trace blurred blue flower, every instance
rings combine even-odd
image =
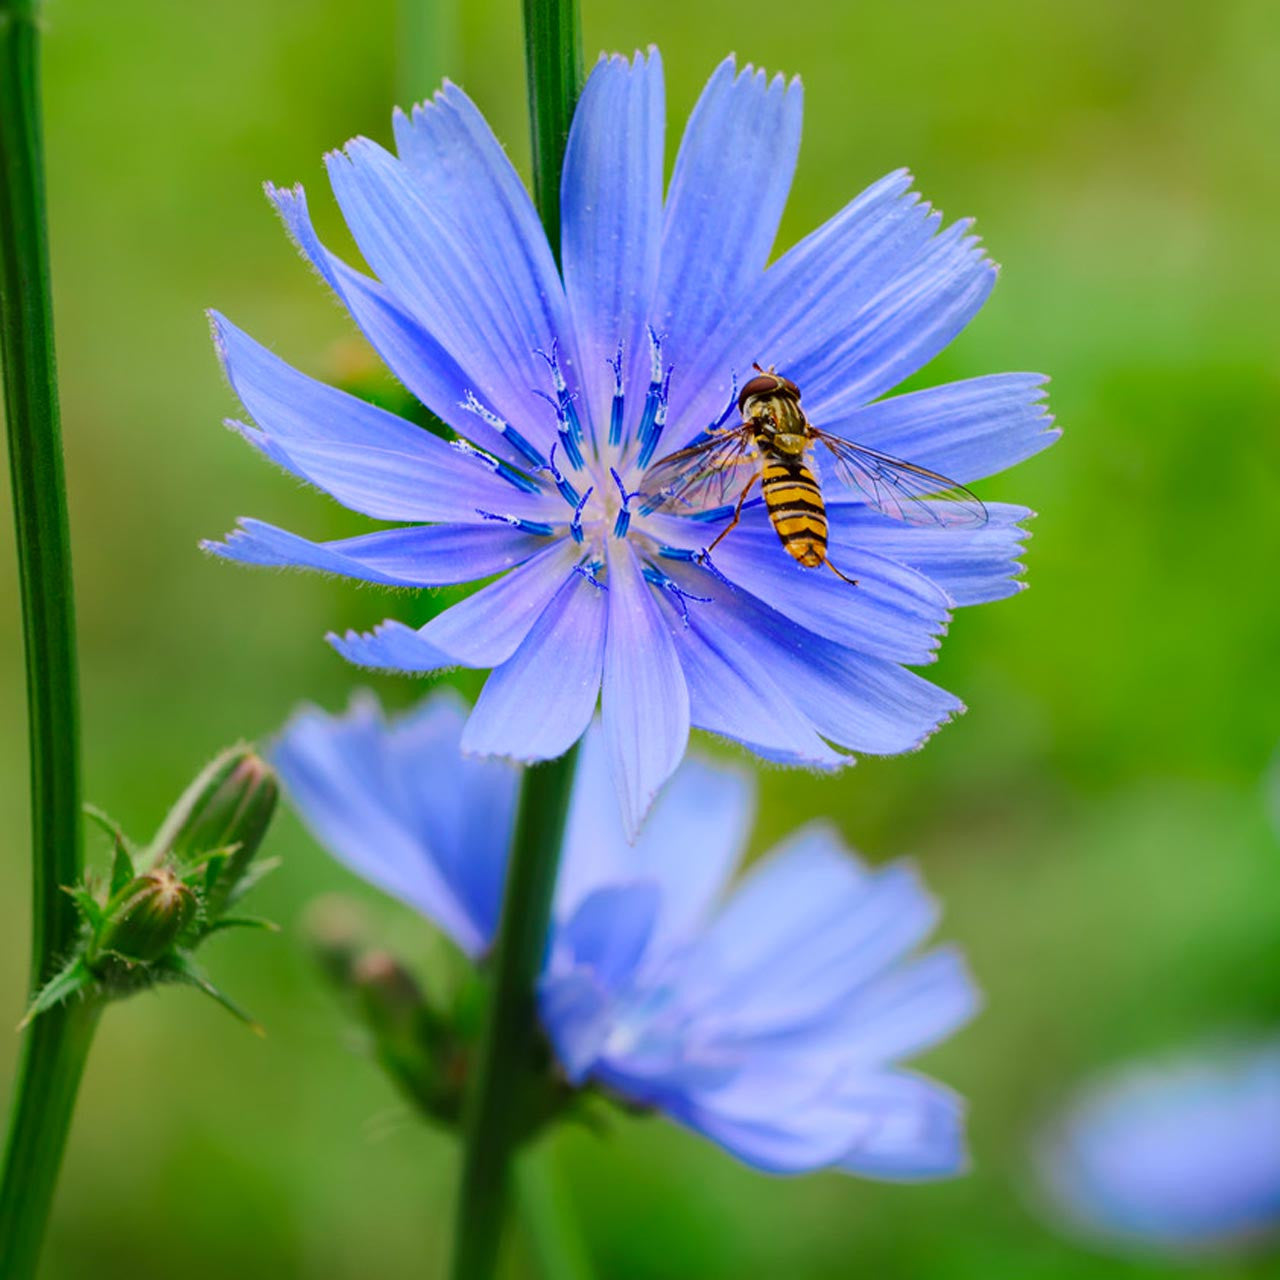
[[[956,1095],[899,1064],[948,1036],[973,1015],[978,998],[961,958],[950,948],[917,954],[939,911],[907,863],[872,870],[851,856],[827,827],[808,826],[729,885],[751,828],[751,785],[739,772],[690,759],[675,773],[636,844],[628,843],[613,799],[602,735],[592,729],[584,742],[572,802],[540,995],[542,1022],[568,1080],[594,1084],[631,1104],[655,1108],[761,1170],[789,1174],[828,1166],[876,1178],[913,1179],[951,1175],[964,1168],[963,1107]],[[305,708],[287,726],[273,754],[287,790],[316,839],[356,873],[417,909],[479,960],[495,932],[518,777],[513,766],[461,755],[465,708],[442,693],[389,725],[371,696],[360,696],[343,717]]]
[[[833,769],[849,761],[829,744],[879,755],[908,751],[962,705],[903,666],[931,662],[952,609],[1014,594],[1026,508],[994,503],[980,528],[910,527],[829,486],[832,558],[859,586],[798,566],[780,547],[758,502],[708,566],[696,559],[717,530],[697,513],[648,512],[636,498],[648,466],[727,417],[753,361],[774,364],[802,386],[806,408],[821,427],[967,483],[1005,469],[1053,442],[1039,374],[1002,374],[879,399],[945,347],[979,310],[997,276],[965,220],[946,227],[901,170],[876,183],[815,232],[766,267],[797,160],[802,88],[727,60],[714,73],[688,123],[664,199],[664,94],[660,58],[602,59],[589,78],[573,123],[562,177],[562,273],[520,179],[472,102],[454,85],[393,121],[397,156],[362,137],[325,157],[332,189],[373,278],[341,262],[316,239],[302,189],[267,189],[292,236],[396,377],[458,436],[449,441],[294,370],[216,313],[215,339],[229,379],[253,424],[231,424],[268,458],[360,513],[409,526],[321,544],[251,519],[210,550],[233,561],[307,568],[399,587],[430,587],[500,577],[417,630],[390,620],[371,633],[329,637],[354,664],[413,673],[458,666],[494,670],[466,727],[465,749],[528,761],[559,756],[585,731],[600,698],[609,762],[630,831],[684,754],[690,724],[733,738],[771,760]]]
[[[1280,1036],[1260,1042],[1213,1047],[1125,1067],[1087,1086],[1056,1118],[1039,1143],[1037,1162],[1040,1180],[1054,1207],[1071,1228],[1118,1245],[1187,1254],[1254,1247],[1280,1229]]]

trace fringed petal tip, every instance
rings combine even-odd
[[[424,640],[419,632],[395,620],[387,620],[366,634],[349,629],[343,636],[332,632],[326,635],[325,640],[343,658],[354,665],[394,674],[435,672],[460,666],[458,659],[442,652]]]

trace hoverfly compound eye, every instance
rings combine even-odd
[[[799,387],[789,379],[781,378],[779,390],[799,402],[801,394]]]
[[[740,412],[744,412],[746,403],[751,399],[763,395],[776,394],[786,381],[773,374],[763,373],[748,380],[741,390],[738,403]]]

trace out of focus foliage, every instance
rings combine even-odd
[[[924,193],[952,215],[973,214],[1005,274],[983,316],[927,373],[928,382],[1010,368],[1048,371],[1065,440],[982,493],[1037,507],[1025,596],[963,615],[944,649],[939,676],[973,708],[915,757],[864,763],[837,781],[780,771],[766,775],[758,849],[814,813],[828,813],[873,861],[914,852],[947,905],[946,934],[969,950],[989,1009],[929,1066],[971,1098],[976,1171],[967,1180],[926,1188],[883,1187],[834,1176],[770,1181],[656,1121],[562,1135],[555,1154],[575,1191],[592,1254],[609,1280],[758,1276],[1160,1277],[1165,1266],[1097,1258],[1050,1234],[1025,1203],[1027,1132],[1079,1073],[1203,1030],[1280,1022],[1280,863],[1261,788],[1277,739],[1277,601],[1280,256],[1270,250],[1280,190],[1272,123],[1280,114],[1280,11],[1262,0],[1164,5],[891,4],[584,0],[587,49],[662,45],[675,120],[725,51],[805,77],[806,139],[782,237],[788,243],[889,168],[910,164]],[[322,152],[360,131],[386,142],[391,104],[425,94],[445,71],[475,96],[520,164],[528,156],[515,0],[471,0],[418,50],[398,45],[393,5],[84,3],[54,0],[47,11],[46,92],[54,271],[82,645],[88,793],[141,830],[220,742],[270,733],[302,696],[337,708],[358,676],[324,646],[323,632],[421,607],[411,597],[206,562],[195,544],[250,513],[318,537],[359,531],[359,520],[282,479],[217,424],[236,408],[217,371],[201,309],[215,304],[309,372],[340,378],[364,360],[346,322],[295,256],[258,191],[261,179],[307,182],[322,232],[347,247],[323,188]],[[428,1276],[442,1266],[456,1164],[449,1140],[417,1123],[378,1072],[351,1050],[340,1016],[289,934],[208,948],[204,963],[268,1025],[267,1042],[239,1034],[213,1006],[179,990],[110,1010],[91,1061],[53,1222],[45,1275],[168,1280],[177,1259],[190,1279],[280,1277]],[[0,1004],[15,1024],[26,1001],[24,745],[14,563],[5,513],[0,569],[0,807],[9,837],[0,870]],[[326,888],[356,889],[285,817],[272,836],[285,867],[255,895],[255,907],[294,930],[305,903]],[[391,945],[432,969],[432,943],[415,920],[367,895]],[[1263,1277],[1257,1263],[1208,1263],[1200,1275]],[[421,689],[385,679],[382,697],[405,703]]]

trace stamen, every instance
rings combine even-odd
[[[622,507],[616,515],[613,533],[616,538],[624,538],[628,533],[631,516],[629,508],[629,503],[632,498],[639,496],[639,492],[628,492],[618,472],[611,466],[610,473],[617,487],[622,499]]]
[[[624,395],[622,375],[623,343],[619,341],[615,357],[609,363],[614,373],[614,389],[611,407],[609,434],[609,445],[616,446],[621,442],[624,410]]]
[[[559,440],[563,445],[571,465],[576,469],[581,469],[583,465],[583,457],[579,443],[575,435],[575,430],[566,413],[566,404],[571,404],[566,391],[564,401],[539,390],[535,389],[534,394],[548,402],[557,415]],[[574,423],[577,421],[575,410]],[[580,425],[577,432],[580,434]]]
[[[478,461],[489,470],[520,490],[527,493],[535,493],[543,491],[538,482],[505,462],[492,456],[463,439],[454,439],[448,443],[459,452]]]
[[[602,591],[607,591],[608,587],[606,583],[599,581],[594,574],[604,568],[604,562],[597,560],[591,560],[574,565],[574,571],[579,574],[595,587]]]
[[[582,515],[586,505],[595,490],[593,485],[583,495],[576,506],[570,526],[571,535],[575,542],[582,543],[584,538],[582,523]]]
[[[661,354],[661,340],[653,328],[649,326],[648,333],[650,342],[651,374],[638,434],[640,442],[639,465],[646,466],[652,457],[665,424],[667,409],[667,391],[672,369],[663,370]]]
[[[549,351],[535,349],[537,354],[547,363],[551,373],[555,396],[554,400],[544,395],[555,407],[560,425],[560,432],[572,465],[576,468],[582,467],[581,444],[584,438],[581,421],[575,404],[576,396],[569,392],[558,359],[558,341],[553,339]]]
[[[680,562],[695,564],[711,573],[717,579],[726,585],[733,587],[732,583],[716,568],[711,560],[709,550],[705,548],[696,551],[682,548],[676,548],[663,545],[658,548],[658,553],[660,557]]]
[[[704,603],[711,603],[711,598],[698,596],[686,591],[655,566],[645,565],[642,571],[647,581],[656,586],[671,593],[675,598],[682,615],[684,626],[689,627],[689,617],[687,605],[688,600]]]
[[[537,449],[525,439],[518,430],[483,405],[471,390],[466,390],[464,399],[460,404],[461,408],[478,416],[501,435],[534,466],[540,469],[546,466],[546,461]]]
[[[555,465],[555,453],[557,445],[553,444],[549,460],[548,469],[551,473],[559,493],[570,506],[578,506],[581,501],[578,491],[570,481],[565,478]]]
[[[488,512],[481,509],[475,509],[477,514],[483,519],[503,523],[527,533],[539,536],[552,536],[555,531],[550,523],[529,520],[511,516]]]

